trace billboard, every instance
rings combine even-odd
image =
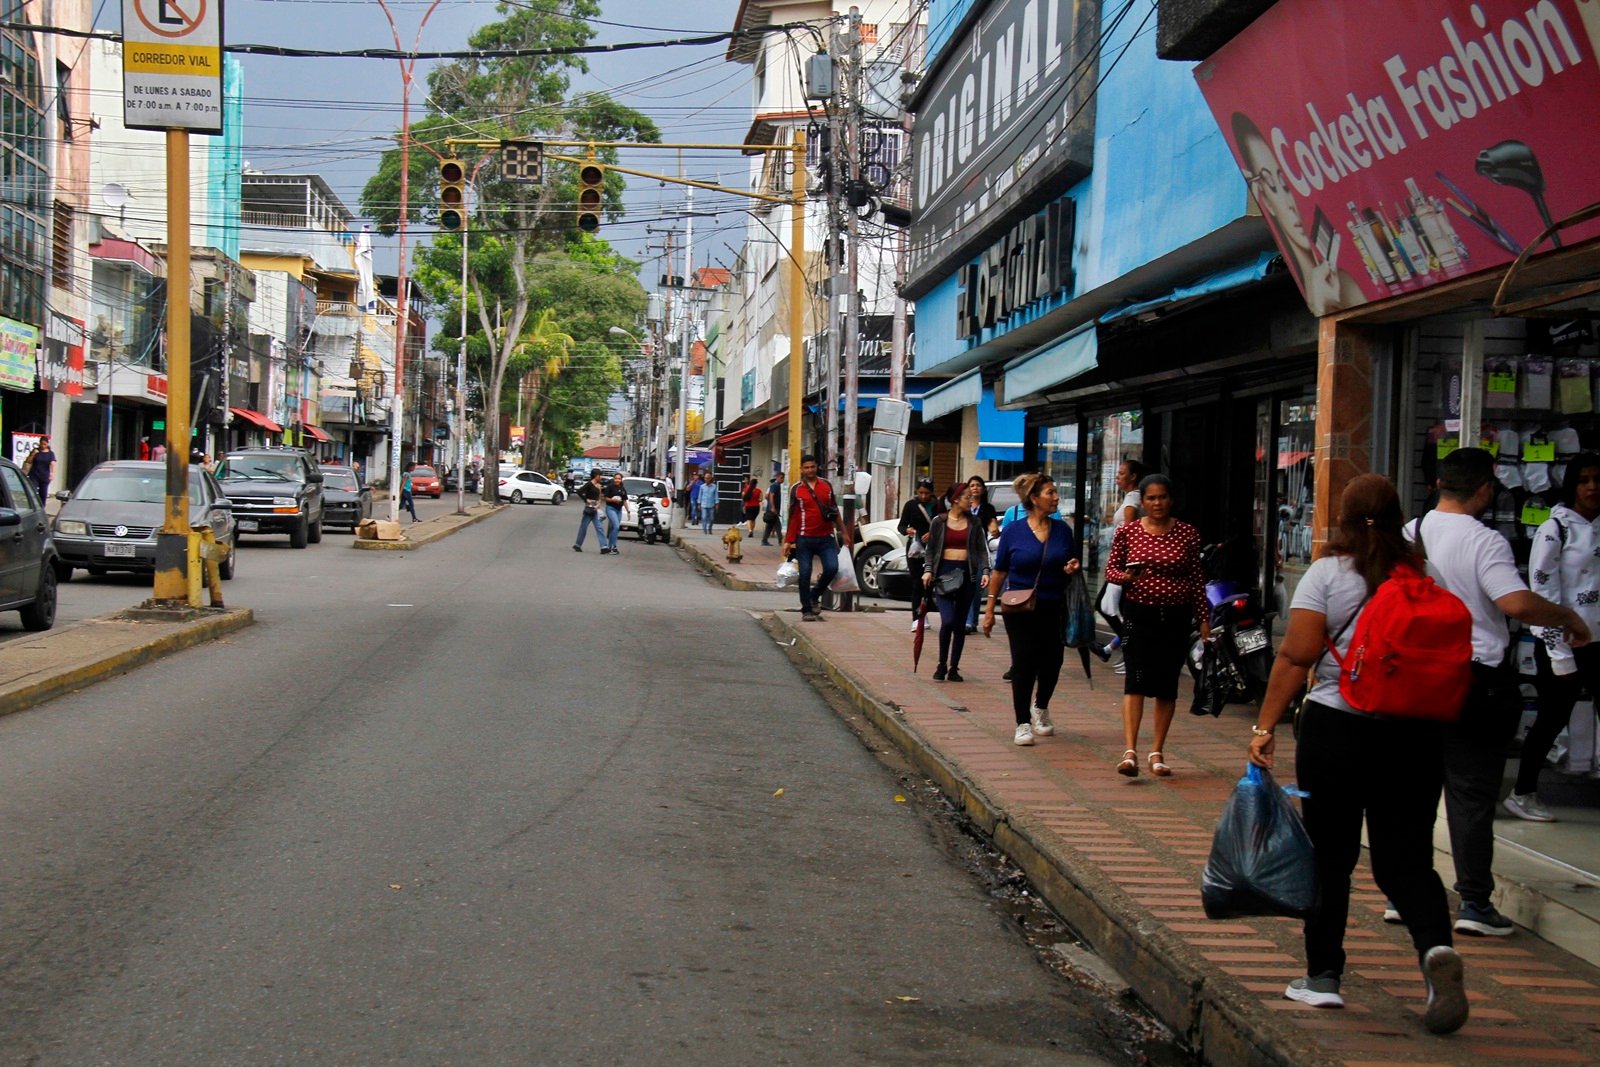
[[[1581,0],[1282,0],[1194,71],[1197,81],[1313,314],[1322,315],[1507,265],[1551,223],[1600,199],[1600,173],[1593,160],[1600,124],[1600,2]],[[1600,235],[1600,221],[1569,230],[1539,251]]]

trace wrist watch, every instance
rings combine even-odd
[[[1251,724],[1251,731],[1253,736],[1273,736],[1273,731],[1269,729],[1264,729],[1256,724]]]

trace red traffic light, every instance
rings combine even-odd
[[[598,186],[604,183],[604,170],[599,165],[587,164],[581,167],[579,175],[580,183],[585,186]]]
[[[465,182],[465,172],[463,164],[459,160],[447,159],[440,164],[439,174],[441,183],[448,184]]]

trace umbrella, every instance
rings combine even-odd
[[[913,673],[917,670],[925,639],[926,621],[929,599],[926,595],[919,595],[913,608],[914,625],[912,651],[913,665]]]
[[[1085,675],[1093,689],[1093,683],[1090,656],[1092,646],[1097,639],[1094,620],[1094,609],[1081,568],[1067,575],[1066,582],[1062,640],[1064,645],[1078,649]]]

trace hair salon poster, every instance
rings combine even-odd
[[[1195,71],[1197,81],[1313,313],[1322,315],[1508,264],[1550,225],[1600,199],[1600,0],[1282,0]],[[1591,221],[1538,244],[1537,253],[1600,235],[1600,221]]]

